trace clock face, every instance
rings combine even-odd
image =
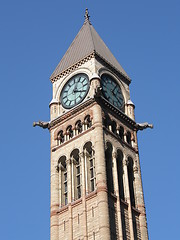
[[[116,107],[120,109],[124,106],[124,100],[121,89],[119,85],[111,76],[107,74],[103,74],[101,77],[102,81],[102,89],[104,97],[112,104]]]
[[[86,96],[88,92],[90,84],[89,83],[89,79],[87,75],[85,74],[79,74],[74,76],[65,84],[65,85],[62,90],[61,95],[61,102],[64,108],[68,108],[69,109],[73,107],[83,101],[83,100]]]

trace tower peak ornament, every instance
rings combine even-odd
[[[86,8],[85,13],[85,17],[84,15],[85,19],[85,22],[89,22],[90,23],[89,17],[90,19],[88,8]]]

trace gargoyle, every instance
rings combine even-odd
[[[37,122],[33,122],[33,127],[38,126],[44,129],[49,128],[49,122],[39,121]]]
[[[153,128],[153,124],[148,124],[148,122],[144,122],[146,123],[136,123],[135,128],[136,126],[137,130],[143,130],[147,128],[151,128],[152,129]]]

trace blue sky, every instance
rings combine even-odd
[[[39,0],[23,1],[1,0],[0,15],[0,66],[1,86],[0,90],[1,112],[0,122],[1,126],[0,150],[1,154],[0,173],[0,239],[7,240],[16,240],[49,239],[50,191],[50,146],[49,131],[31,127],[34,120],[49,120],[49,102],[51,101],[52,91],[49,77],[83,24],[85,8],[89,8],[92,24],[133,81],[130,87],[132,100],[136,106],[135,112],[137,122],[147,121],[154,124],[154,129],[138,133],[139,148],[149,233],[150,239],[157,240],[179,239],[180,190],[179,183],[179,174],[180,162],[178,157],[180,129],[179,121],[180,115],[179,107],[180,101],[179,91],[180,83],[180,2],[176,0],[127,1],[77,0],[62,1],[58,0],[46,1]]]

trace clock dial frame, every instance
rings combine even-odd
[[[111,104],[120,109],[122,109],[124,106],[124,98],[121,89],[119,85],[114,78],[107,74],[103,74],[101,77],[102,82],[101,80],[102,91],[104,96]]]
[[[60,99],[63,107],[67,109],[69,109],[75,106],[83,101],[87,94],[89,90],[90,85],[88,76],[86,74],[82,73],[78,74],[69,79],[67,83],[64,86],[61,93]]]

